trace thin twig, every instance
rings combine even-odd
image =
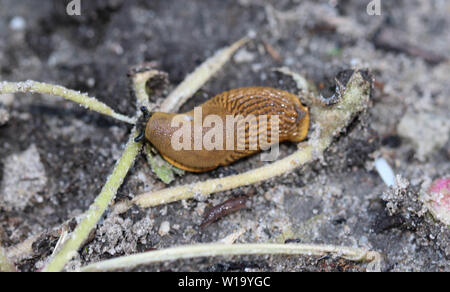
[[[147,71],[136,73],[131,77],[133,85],[133,90],[135,94],[137,103],[137,107],[138,109],[142,106],[150,107],[149,106],[149,97],[146,91],[146,84],[148,81],[161,73],[160,71],[153,69],[149,69],[151,70]]]
[[[160,108],[162,112],[177,112],[181,106],[199,89],[219,70],[224,66],[224,65],[238,49],[248,41],[248,38],[243,38],[233,44],[218,51],[211,57],[203,63],[184,79],[182,83],[177,86],[163,102]]]
[[[245,255],[293,255],[322,256],[330,254],[352,261],[363,262],[370,262],[370,270],[380,270],[381,255],[376,252],[358,248],[342,247],[327,245],[289,244],[216,244],[206,244],[190,245],[160,250],[112,259],[88,265],[79,271],[84,272],[109,271],[120,269],[129,269],[138,266],[158,262],[204,257],[228,256]]]
[[[13,246],[6,249],[6,253],[10,259],[15,261],[18,262],[23,259],[28,257],[33,253],[33,249],[32,247],[34,242],[40,238],[44,233],[39,234],[31,236],[24,241],[18,244]]]
[[[211,194],[228,190],[243,186],[249,185],[275,177],[290,171],[312,160],[312,147],[308,146],[287,157],[272,164],[257,168],[241,174],[216,179],[212,179],[202,182],[169,188],[157,191],[142,194],[136,197],[132,202],[143,208],[146,208],[159,205],[192,198],[198,196],[203,198]]]
[[[9,259],[7,256],[5,249],[2,246],[1,240],[0,242],[0,272],[16,272],[16,269],[14,265]]]
[[[57,85],[53,85],[29,80],[24,82],[0,82],[0,94],[13,93],[35,93],[48,94],[56,96],[59,96],[77,103],[93,111],[104,114],[124,122],[131,124],[135,124],[135,119],[129,117],[115,112],[112,108],[94,98],[73,90]]]

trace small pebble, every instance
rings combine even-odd
[[[1,103],[6,106],[8,106],[12,105],[12,104],[14,100],[14,94],[7,93],[9,94],[0,94],[0,103]]]
[[[234,57],[234,61],[237,63],[249,63],[255,60],[255,55],[249,52],[249,51],[245,49],[241,49],[236,53]]]
[[[0,189],[0,205],[9,210],[22,210],[31,203],[31,199],[33,198],[38,201],[42,201],[37,195],[45,188],[48,179],[46,175],[44,166],[41,161],[40,156],[35,145],[33,144],[25,151],[21,153],[13,154],[6,158],[4,162],[3,178]]]
[[[167,221],[165,221],[161,223],[160,227],[158,232],[160,236],[164,236],[168,234],[170,230],[170,223]]]
[[[25,29],[26,27],[26,23],[25,19],[19,16],[15,16],[17,17],[12,18],[9,24],[9,28],[12,30],[17,31],[21,31]]]
[[[449,136],[450,121],[444,112],[418,112],[408,111],[401,120],[398,126],[397,131],[399,135],[412,141],[416,151],[417,158],[420,160],[426,160],[424,159],[436,150],[442,148],[448,140]]]
[[[251,30],[248,31],[247,34],[248,37],[253,39],[254,38],[257,36],[257,32],[256,31],[251,29]]]

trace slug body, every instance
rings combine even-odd
[[[307,108],[303,106],[297,96],[288,92],[268,87],[249,87],[230,90],[217,95],[192,111],[182,114],[178,114],[158,112],[152,113],[145,126],[145,137],[159,152],[169,162],[179,168],[193,172],[203,172],[227,165],[241,158],[258,152],[277,142],[289,141],[294,142],[300,142],[306,137],[309,126],[309,113]],[[223,146],[212,149],[199,148],[194,138],[199,136],[211,138],[211,128],[215,128],[215,134],[223,133],[222,140],[216,134],[210,141]],[[266,117],[269,122],[272,116],[278,116],[279,121],[278,126],[278,141],[272,141],[271,124],[261,117]],[[251,116],[256,117],[256,124],[239,121],[232,124],[226,122],[229,117],[238,117],[246,118]],[[192,139],[184,142],[185,136],[180,140],[179,129],[183,126]],[[174,141],[183,142],[190,147],[180,149],[174,146]],[[256,148],[249,147],[251,141],[257,141]],[[257,136],[264,136],[266,140],[262,142]],[[231,149],[227,143],[232,140],[233,144]],[[175,117],[179,123],[174,125]],[[200,120],[196,119],[201,111]],[[221,123],[222,127],[215,127]]]

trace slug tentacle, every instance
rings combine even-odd
[[[149,120],[151,116],[151,114],[145,106],[142,106],[140,109],[142,113],[142,115],[139,119],[136,124],[139,135],[136,137],[134,141],[137,143],[143,141],[145,137],[145,131]]]
[[[142,130],[139,134],[134,140],[136,143],[143,141],[145,137],[145,132],[143,131]]]

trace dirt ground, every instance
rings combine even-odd
[[[131,66],[155,60],[161,70],[168,72],[171,86],[175,86],[215,51],[245,36],[253,39],[182,108],[186,110],[227,89],[258,85],[272,86],[294,92],[295,84],[290,78],[273,72],[274,67],[286,66],[324,87],[338,71],[349,68],[369,68],[376,78],[371,109],[359,117],[325,154],[325,158],[288,174],[257,185],[216,194],[202,200],[190,200],[144,210],[136,207],[119,216],[104,216],[91,239],[67,268],[76,268],[91,262],[144,251],[188,244],[215,242],[235,232],[242,232],[236,243],[283,242],[289,239],[299,242],[360,247],[378,251],[384,255],[382,271],[450,271],[449,227],[425,212],[418,196],[433,180],[450,176],[449,118],[450,74],[450,4],[447,0],[381,1],[381,15],[368,15],[366,8],[370,1],[350,0],[306,1],[211,0],[207,1],[81,0],[82,16],[67,16],[64,1],[0,0],[0,80],[10,81],[37,80],[56,84],[89,93],[121,113],[133,115],[136,106],[130,95],[127,73]],[[17,262],[20,271],[34,271],[42,268],[58,239],[45,232],[86,211],[97,196],[128,138],[130,126],[82,109],[78,105],[45,95],[17,94],[0,96],[0,238],[5,247],[12,247],[37,234],[44,234],[33,245],[33,254]],[[225,258],[205,258],[142,266],[135,270],[146,271],[365,271],[366,264],[326,258],[283,256],[245,256]],[[165,186],[151,171],[141,155],[129,174],[116,199],[131,198],[144,191],[161,189]],[[232,214],[204,228],[200,228],[205,210],[235,196],[249,196],[251,207]],[[188,174],[175,180],[170,186],[243,172],[263,164],[258,155],[205,174]],[[383,156],[402,179],[394,188],[388,188],[374,169],[373,160]],[[280,146],[282,157],[296,150],[296,145],[287,143]]]

